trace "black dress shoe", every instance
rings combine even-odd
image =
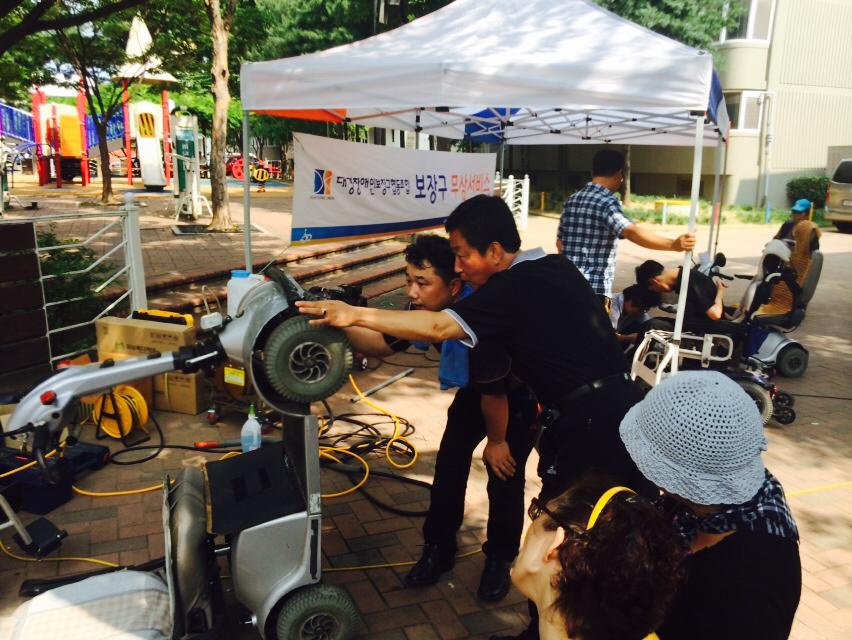
[[[455,549],[448,550],[433,544],[426,544],[423,548],[422,556],[405,577],[405,582],[407,586],[417,587],[435,584],[438,580],[441,574],[452,569],[455,561]]]
[[[503,599],[507,594],[511,586],[510,571],[511,561],[488,558],[486,557],[485,565],[482,574],[477,594],[480,599],[490,602],[496,602]]]

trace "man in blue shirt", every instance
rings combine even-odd
[[[609,312],[618,243],[619,239],[624,238],[646,248],[671,251],[691,251],[695,244],[695,236],[691,233],[684,234],[674,239],[669,239],[637,225],[624,215],[620,202],[614,195],[624,182],[624,158],[621,153],[611,149],[604,149],[596,154],[593,161],[591,182],[570,197],[565,203],[559,226],[556,243],[558,252],[568,258],[586,278]]]

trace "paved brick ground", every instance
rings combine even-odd
[[[783,428],[771,424],[767,429],[770,445],[765,461],[790,492],[852,480],[852,424],[849,401],[814,398],[805,395],[849,396],[852,371],[852,297],[848,275],[852,266],[852,237],[829,231],[824,235],[825,270],[805,324],[795,335],[812,351],[809,372],[799,380],[778,379],[780,386],[797,394],[798,422]],[[475,592],[482,563],[481,553],[465,558],[435,587],[412,591],[401,587],[405,567],[325,573],[325,579],[349,589],[364,617],[363,639],[486,638],[492,633],[517,631],[524,626],[525,603],[516,591],[494,606],[478,602]],[[852,636],[852,489],[844,488],[790,498],[802,535],[804,590],[792,637],[798,640],[815,639],[838,640]],[[63,546],[64,555],[87,555],[128,564],[163,554],[163,537],[160,527],[160,496],[152,494],[99,500],[77,496],[50,516],[70,532]],[[325,567],[341,568],[366,564],[409,562],[419,555],[421,520],[380,512],[358,495],[327,501],[324,507],[323,542]],[[429,481],[450,395],[437,390],[433,371],[420,369],[412,376],[375,395],[375,400],[413,421],[418,429],[411,439],[420,451],[420,459],[407,475]],[[164,470],[177,469],[190,454],[169,451],[155,461],[136,467],[112,467],[79,481],[83,487],[96,490],[124,489],[157,482]],[[0,556],[0,615],[8,613],[18,604],[17,587],[23,578],[77,572],[87,567],[79,563],[22,563]],[[471,474],[464,527],[459,540],[463,551],[475,551],[482,539],[486,514],[485,473],[476,453]],[[730,227],[723,230],[720,248],[727,253],[732,271],[751,270],[770,231],[762,227]],[[240,419],[232,416],[222,426],[210,427],[203,418],[160,413],[170,443],[236,436]],[[403,507],[425,508],[429,493],[383,479],[373,479],[368,486],[377,497]],[[620,251],[617,284],[627,285],[634,265],[653,254],[624,242]],[[556,221],[533,217],[524,245],[552,247]],[[377,371],[357,376],[362,389],[400,370],[397,365],[385,365]],[[283,233],[289,198],[269,199],[277,209],[266,214]],[[191,257],[201,269],[214,260],[201,240]],[[325,492],[346,487],[340,475],[323,473]],[[532,496],[538,489],[533,456],[528,464],[527,494]],[[337,412],[352,410],[346,389],[331,402]],[[153,265],[156,254],[174,249],[153,243],[145,246]],[[397,356],[391,360],[403,364],[429,364],[414,356]],[[235,628],[227,637],[256,638],[254,631]],[[387,469],[387,463],[376,457],[375,469]],[[654,257],[665,262],[674,255],[658,254]],[[729,299],[735,299],[739,291],[733,287]]]

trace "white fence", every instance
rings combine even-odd
[[[529,195],[530,183],[529,176],[525,175],[523,179],[516,179],[512,174],[502,180],[499,171],[495,175],[495,193],[501,196],[507,204],[514,215],[517,226],[520,231],[525,231],[528,225],[529,207]]]

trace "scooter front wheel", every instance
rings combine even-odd
[[[287,597],[278,613],[276,629],[278,640],[346,640],[353,637],[359,622],[358,612],[348,593],[339,587],[321,584],[316,584],[301,589]]]

